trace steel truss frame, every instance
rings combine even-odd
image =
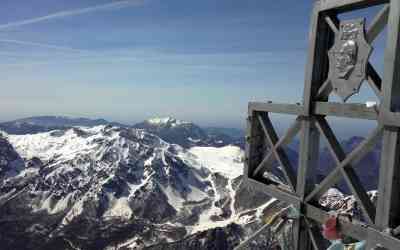
[[[303,99],[303,104],[282,104],[253,102],[249,104],[246,141],[245,180],[250,187],[268,194],[280,200],[294,205],[304,215],[294,226],[295,249],[321,249],[321,235],[312,224],[323,223],[328,215],[327,211],[317,203],[319,199],[331,186],[344,179],[362,210],[364,221],[341,221],[342,232],[356,239],[367,241],[367,249],[381,249],[396,250],[400,249],[400,240],[394,236],[393,232],[400,231],[400,167],[399,163],[400,143],[400,54],[400,0],[319,0],[314,3],[309,41],[309,50]],[[381,5],[382,9],[373,20],[366,32],[366,40],[371,44],[387,25],[388,34],[384,62],[384,75],[382,80],[370,62],[367,68],[367,82],[381,102],[379,107],[367,107],[363,104],[329,103],[329,96],[333,89],[328,77],[329,65],[327,52],[333,45],[335,36],[339,31],[339,14],[377,5]],[[325,117],[330,116],[371,120],[376,120],[377,126],[364,141],[348,154],[345,153]],[[382,140],[382,147],[378,191],[378,199],[376,207],[370,200],[354,169],[358,161],[370,151],[379,140]],[[335,168],[319,185],[310,177],[318,162],[320,135],[325,138],[336,164]],[[294,115],[298,118],[283,136],[279,139],[270,119],[269,113],[278,113]],[[282,188],[274,182],[263,178],[263,173],[269,169],[275,158],[281,166],[289,188]],[[298,167],[296,174],[284,148],[298,133],[300,137],[300,147]]]

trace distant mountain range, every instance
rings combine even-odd
[[[235,145],[244,147],[244,134],[240,129],[224,128],[202,128],[193,123],[179,120],[169,117],[164,118],[153,118],[134,125],[133,127],[139,129],[143,129],[158,136],[167,142],[177,144],[187,148],[195,146],[217,146]]]
[[[57,129],[67,129],[76,126],[92,127],[102,125],[112,125],[125,127],[126,125],[114,122],[110,122],[104,119],[75,118],[68,117],[62,116],[38,116],[36,117],[32,117],[15,120],[7,122],[0,123],[0,129],[10,134],[18,134],[18,135],[39,133],[51,131]]]
[[[138,129],[142,129],[158,136],[165,141],[172,144],[176,144],[186,148],[197,146],[204,146],[221,147],[229,145],[234,145],[244,149],[245,143],[243,130],[233,128],[201,127],[191,122],[182,121],[171,117],[149,119],[132,126],[115,122],[111,122],[103,119],[74,118],[62,116],[38,116],[0,123],[0,130],[4,131],[10,134],[15,134],[19,135],[41,133],[59,129],[64,130],[74,127],[92,127],[102,125],[108,125],[127,128],[132,127]],[[373,190],[377,188],[377,178],[370,178],[379,175],[379,165],[381,145],[377,145],[374,149],[364,157],[356,167],[356,171],[367,190]],[[334,161],[328,149],[324,147],[320,153],[320,157],[319,166],[316,173],[318,179],[320,180],[332,170]],[[294,141],[285,149],[294,167],[297,166],[299,143],[298,141]],[[341,142],[346,153],[350,152],[365,138],[361,137],[352,137]],[[336,186],[343,191],[347,192],[349,190],[346,184],[343,182]]]
[[[167,142],[180,145],[186,148],[194,146],[217,146],[236,145],[244,148],[244,131],[239,129],[229,128],[203,128],[193,123],[179,120],[171,117],[161,118],[152,118],[136,124],[132,126],[115,122],[111,122],[104,119],[74,118],[62,116],[38,116],[0,123],[0,130],[4,131],[10,134],[15,134],[19,135],[32,134],[47,132],[58,129],[68,129],[74,127],[92,127],[102,125],[109,125],[121,127],[131,127],[139,129],[143,129],[158,136]]]
[[[237,146],[213,147],[195,147],[186,149],[176,144],[171,144],[142,129],[102,125],[89,128],[85,127],[77,127],[33,134],[17,135],[2,133],[0,141],[0,245],[6,249],[28,250],[33,249],[202,249],[231,249],[262,224],[262,220],[270,198],[264,194],[248,190],[242,181],[243,164],[242,159],[243,151]],[[196,245],[197,248],[178,247],[172,243],[184,240],[185,246]],[[255,250],[267,247],[261,243]],[[225,238],[211,236],[217,233]]]
[[[0,245],[6,249],[30,250],[35,249],[105,249],[169,249],[173,250],[194,249],[232,249],[262,225],[264,217],[282,209],[285,205],[262,193],[251,190],[243,183],[243,131],[223,128],[203,128],[192,123],[170,118],[153,118],[131,126],[109,122],[102,119],[94,120],[90,119],[46,116],[29,118],[0,124],[0,160]],[[376,189],[381,145],[377,145],[357,166],[360,179],[368,190]],[[341,189],[328,192],[321,202],[327,206],[339,206],[345,210],[356,208],[356,200],[341,193],[349,191],[344,183],[339,183],[336,188]],[[318,168],[315,174],[320,180],[332,170],[334,161],[327,149],[322,149]],[[297,165],[299,142],[295,142],[285,149],[295,169]],[[362,141],[363,137],[354,137],[341,142],[345,151],[349,152]],[[250,249],[267,249],[271,240],[265,235],[254,241]],[[280,169],[276,168],[274,174],[281,175]],[[376,197],[376,192],[371,192],[371,197]]]

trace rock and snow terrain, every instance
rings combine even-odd
[[[125,127],[127,126],[116,122],[111,122],[104,119],[75,118],[62,116],[38,116],[20,119],[12,121],[0,123],[0,129],[8,133],[13,134],[32,134],[46,132],[51,131],[57,129],[66,129],[70,128],[74,126],[81,126],[90,127],[102,125],[113,125]]]
[[[89,127],[73,127],[63,126],[59,129],[44,128],[43,132],[23,133],[19,135],[2,132],[0,138],[0,244],[6,249],[186,249],[231,249],[262,225],[262,219],[273,211],[279,211],[284,205],[261,193],[250,191],[243,185],[243,151],[237,146],[227,145],[229,140],[219,143],[215,134],[211,136],[194,124],[170,118],[149,120],[136,127],[104,125]],[[322,205],[332,209],[358,213],[355,199],[332,188],[320,201]],[[361,181],[368,181],[368,176],[375,172],[380,150],[379,146],[359,164],[371,166],[361,174]],[[329,172],[330,166],[325,163],[331,161],[327,152],[323,151],[319,171],[321,175]],[[343,143],[347,152],[360,142],[361,138],[353,138]],[[268,239],[261,239],[250,249],[262,249],[268,245]],[[298,154],[293,150],[287,150],[290,160],[296,163]],[[370,192],[371,199],[376,199],[376,192]],[[33,126],[40,126],[35,123],[29,123]],[[376,184],[370,183],[369,189]]]
[[[236,146],[216,147],[195,147],[187,149],[175,144],[171,144],[144,130],[102,125],[90,128],[78,127],[41,133],[24,135],[15,135],[3,133],[0,140],[0,243],[8,249],[115,249],[145,249],[151,246],[164,246],[183,239],[193,239],[200,247],[209,244],[210,239],[204,239],[201,235],[208,235],[221,229],[230,240],[228,249],[239,242],[259,224],[269,197],[263,194],[249,192],[242,183],[242,150]]]
[[[146,120],[133,126],[134,128],[143,129],[158,136],[167,142],[180,145],[185,148],[188,148],[196,146],[212,146],[217,147],[226,146],[232,144],[240,146],[244,146],[244,136],[234,137],[227,135],[232,132],[228,129],[225,129],[229,132],[224,133],[224,129],[204,129],[191,122],[183,121],[169,117],[164,118],[154,118]]]

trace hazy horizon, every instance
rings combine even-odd
[[[35,2],[4,0],[0,12],[0,50],[1,64],[0,121],[7,121],[31,116],[48,115],[59,115],[77,117],[100,118],[130,124],[152,117],[170,116],[205,126],[244,128],[248,101],[272,101],[283,103],[301,103],[308,42],[309,19],[313,1],[264,1],[258,0],[240,1],[218,0],[191,1],[131,0],[126,1],[94,0],[46,0]],[[343,133],[365,133],[370,126],[359,127],[343,121]],[[362,102],[376,99],[365,83],[361,94],[351,101]],[[380,37],[371,62],[377,62],[382,56],[384,40]],[[373,9],[363,14],[370,18],[376,14]],[[383,64],[375,63],[377,70],[382,73]],[[281,122],[283,129],[288,123],[283,119]],[[356,16],[341,15],[348,19]]]

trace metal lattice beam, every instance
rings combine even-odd
[[[309,51],[305,78],[303,104],[283,104],[254,102],[249,104],[249,113],[246,150],[245,179],[250,186],[297,207],[304,217],[293,224],[295,250],[321,249],[321,235],[312,224],[323,223],[329,215],[326,210],[317,203],[320,197],[331,187],[343,179],[353,194],[363,213],[365,221],[340,221],[342,232],[356,239],[367,241],[368,250],[379,246],[389,250],[400,250],[400,240],[390,233],[400,231],[400,145],[400,0],[317,0],[314,5],[311,21],[311,30],[309,40]],[[373,120],[377,122],[377,127],[357,146],[347,154],[343,150],[328,122],[326,116]],[[358,162],[382,139],[377,208],[373,204],[355,171]],[[334,92],[347,98],[359,90],[358,80],[367,82],[381,102],[379,106],[367,107],[363,104],[329,102],[329,96]],[[327,145],[337,165],[320,183],[316,183],[313,174],[318,163],[320,135],[327,141]],[[387,27],[387,42],[385,52],[384,74],[382,78],[368,61],[370,50],[367,49],[385,29]],[[365,23],[363,19],[339,21],[338,14],[382,4],[381,9],[373,19],[369,27],[365,30]],[[284,136],[278,138],[268,113],[277,113],[295,115],[296,119]],[[300,137],[300,147],[297,178],[284,148],[298,133]],[[274,159],[280,163],[289,186],[283,186],[278,183],[265,179],[263,173],[270,170]],[[341,58],[332,72],[332,59],[340,57],[344,52],[349,58]],[[345,88],[347,81],[355,86],[345,92],[337,92],[338,87]],[[364,47],[359,57],[353,45],[358,42]],[[361,27],[363,31],[354,37],[357,27]],[[342,49],[335,50],[339,42]],[[347,63],[344,68],[340,66],[343,62]],[[358,77],[357,82],[350,77]]]

